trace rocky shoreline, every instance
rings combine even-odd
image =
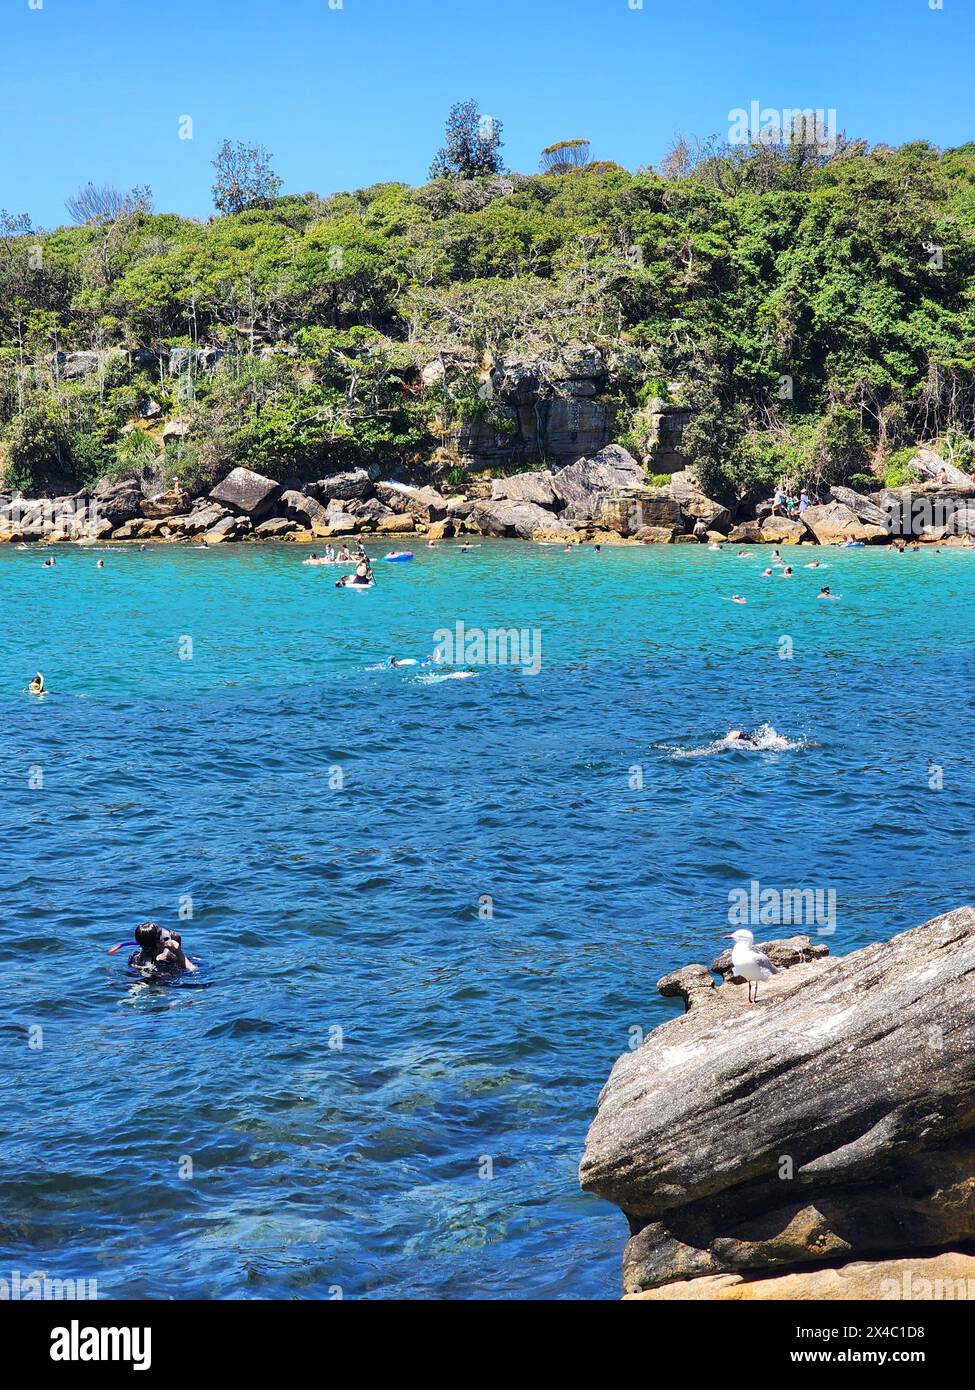
[[[749,1007],[731,975],[729,953],[662,978],[659,993],[684,999],[685,1013],[655,1028],[640,1048],[619,1058],[599,1098],[580,1169],[581,1186],[620,1206],[631,1226],[622,1264],[625,1294],[647,1298],[932,1297],[892,1291],[903,1275],[954,1281],[975,1278],[975,1053],[972,1048],[975,908],[963,906],[891,939],[837,958],[806,936],[763,944],[781,970],[764,985],[760,1004]]]
[[[864,495],[837,485],[798,515],[781,515],[769,502],[728,504],[705,496],[688,468],[674,471],[665,487],[649,485],[644,469],[621,445],[611,444],[556,470],[544,469],[478,480],[462,493],[447,495],[433,486],[381,480],[376,470],[354,469],[293,489],[243,466],[234,469],[208,493],[190,496],[178,487],[150,495],[135,476],[63,497],[28,499],[16,494],[0,494],[0,542],[118,541],[219,543],[269,540],[308,544],[354,536],[421,536],[428,540],[474,535],[518,538],[538,542],[617,544],[902,544],[906,541],[975,545],[975,482],[929,451],[918,451],[918,484]]]

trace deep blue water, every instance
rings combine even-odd
[[[768,549],[749,560],[692,546],[573,551],[495,542],[464,555],[451,543],[381,572],[374,592],[348,595],[289,546],[107,551],[102,572],[90,552],[61,548],[56,569],[42,572],[39,553],[1,550],[4,886],[0,952],[3,1058],[0,1074],[0,1269],[97,1280],[101,1297],[427,1297],[617,1297],[625,1221],[615,1208],[579,1192],[576,1169],[599,1089],[632,1036],[675,1012],[654,990],[662,973],[720,950],[730,890],[748,884],[835,888],[839,923],[830,948],[843,953],[971,900],[970,831],[975,772],[969,691],[975,635],[975,552],[819,551],[829,570],[762,580]],[[391,655],[425,655],[435,629],[456,623],[541,629],[541,673],[489,667],[476,680],[428,682],[415,669],[367,670]],[[108,948],[148,917],[174,927],[184,894],[193,898],[183,944],[205,964],[191,988],[136,985]],[[768,722],[801,746],[786,752],[674,757],[738,726]],[[38,667],[54,693],[40,701],[21,692]],[[814,598],[823,581],[843,596],[833,604]],[[942,767],[942,789],[929,788],[930,765]]]

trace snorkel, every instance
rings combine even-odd
[[[124,941],[108,949],[107,954],[113,955],[126,946],[137,946],[139,943],[133,939],[128,941]]]

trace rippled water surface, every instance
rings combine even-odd
[[[102,572],[90,552],[61,548],[55,570],[42,571],[38,552],[0,552],[5,885],[0,943],[3,1061],[0,1071],[0,1268],[98,1279],[100,1296],[329,1297],[616,1297],[626,1227],[616,1209],[579,1191],[575,1172],[598,1092],[616,1055],[678,1007],[654,992],[662,973],[720,950],[730,890],[748,884],[835,888],[838,918],[830,949],[845,952],[971,900],[970,835],[975,769],[969,689],[975,631],[975,552],[819,551],[828,570],[798,570],[791,580],[760,578],[767,550],[748,559],[691,546],[573,551],[495,542],[466,553],[449,542],[406,565],[382,565],[375,591],[348,594],[289,546],[107,551]],[[392,656],[423,656],[456,620],[541,630],[541,673],[493,667],[474,680],[431,682],[415,669],[372,669]],[[173,927],[190,897],[183,943],[206,964],[190,988],[136,986],[110,947],[148,917]],[[683,757],[732,727],[767,723],[802,746],[788,751]],[[21,692],[38,667],[54,693],[41,700]],[[816,601],[825,581],[842,599]]]

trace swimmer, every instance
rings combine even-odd
[[[747,602],[746,597],[735,594],[733,594],[730,599],[730,601],[735,602],[739,604],[744,604]]]
[[[305,565],[318,565],[320,562],[316,552],[312,552],[309,557],[301,562]]]
[[[818,568],[822,567],[821,562],[817,561],[808,562],[805,566],[806,569]]]
[[[566,544],[564,548],[564,553],[571,553],[573,548],[571,544]]]
[[[104,569],[104,562],[102,559],[98,559],[96,563],[96,568],[100,569]]]
[[[437,548],[437,542],[432,540],[427,542],[427,548]]]
[[[29,693],[38,695],[47,693],[44,682],[44,678],[42,673],[38,672],[28,685],[28,689]]]
[[[129,957],[128,963],[131,968],[138,970],[146,977],[175,975],[183,968],[190,969],[189,962],[184,968],[179,962],[179,957],[185,960],[178,936],[175,951],[171,956],[168,948],[171,936],[168,930],[153,922],[144,922],[137,927],[134,934],[136,945],[140,948]]]
[[[748,551],[742,550],[738,552],[738,558],[753,558],[754,553]]]
[[[783,564],[784,562],[777,548],[773,550],[771,563],[774,565]]]
[[[465,541],[461,547],[461,553],[465,552],[471,549],[469,542]]]
[[[793,577],[793,570],[791,565],[786,565],[783,569],[779,577]]]
[[[56,562],[55,557],[52,556],[47,558],[43,561],[42,568],[50,568],[55,566]]]
[[[825,585],[817,596],[820,599],[838,599],[840,596],[832,594],[828,585]]]
[[[196,971],[197,967],[188,959],[182,949],[180,934],[170,932],[163,939],[163,949],[156,957],[156,964],[165,963],[190,972]]]

